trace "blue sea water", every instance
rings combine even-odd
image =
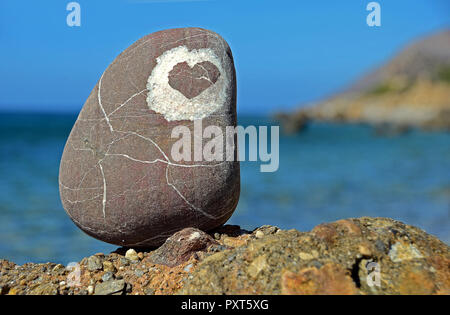
[[[306,132],[280,138],[280,166],[278,171],[273,173],[260,173],[260,163],[246,162],[241,163],[241,177],[242,187],[239,205],[229,222],[250,230],[265,223],[287,229],[294,228],[305,231],[321,223],[349,217],[372,216],[391,217],[419,227],[449,243],[450,233],[450,133],[428,133],[417,131],[394,137],[377,137],[370,127],[355,125],[312,124]],[[62,208],[58,191],[58,172],[60,159],[66,139],[76,118],[74,115],[38,114],[0,114],[0,257],[18,263],[51,261],[66,264],[97,252],[110,252],[117,247],[96,240],[86,235],[75,227]],[[243,125],[271,125],[271,121],[266,118],[241,117],[239,123]]]

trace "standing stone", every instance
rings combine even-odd
[[[112,244],[132,247],[161,245],[170,235],[186,227],[193,227],[208,231],[225,223],[232,214],[238,202],[240,187],[239,163],[236,159],[236,146],[230,148],[234,161],[225,160],[226,144],[232,144],[236,137],[224,138],[211,152],[224,157],[211,159],[198,158],[198,146],[194,140],[200,140],[200,150],[215,133],[207,133],[201,143],[201,132],[210,126],[217,126],[224,136],[226,126],[236,126],[236,82],[234,65],[231,51],[226,42],[217,34],[197,27],[161,31],[143,37],[119,55],[102,75],[83,107],[67,141],[61,161],[59,179],[60,194],[64,208],[75,224],[89,235]],[[174,160],[172,152],[174,145],[187,130],[190,134],[191,143],[178,151],[191,159]],[[181,126],[183,133],[172,134],[173,128]]]

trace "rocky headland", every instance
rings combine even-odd
[[[409,45],[383,66],[371,72],[340,93],[322,101],[302,107],[292,113],[281,113],[276,115],[288,133],[296,132],[304,128],[309,121],[317,121],[355,123],[363,123],[374,125],[377,129],[398,132],[404,131],[410,128],[418,128],[426,130],[450,130],[450,30],[445,30],[419,40]]]
[[[378,294],[450,294],[450,248],[445,243],[417,228],[391,219],[365,217],[357,219],[347,219],[319,225],[309,232],[300,232],[296,230],[282,230],[274,226],[263,226],[252,231],[243,230],[236,226],[226,225],[208,233],[192,228],[187,228],[174,234],[162,246],[150,250],[121,248],[109,254],[99,253],[81,260],[78,265],[68,267],[54,263],[38,264],[30,263],[20,266],[6,260],[0,260],[0,294],[5,295],[105,295],[231,294],[350,294],[355,295]]]

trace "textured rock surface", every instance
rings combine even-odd
[[[308,233],[302,233],[295,230],[263,232],[265,236],[261,238],[249,238],[245,244],[207,257],[197,267],[179,293],[184,294],[450,294],[450,251],[448,246],[421,230],[390,219],[378,218],[362,218],[343,220],[318,226]],[[380,269],[380,286],[369,286],[366,277],[374,271],[366,269],[370,262],[378,262]]]
[[[171,147],[179,138],[171,138],[172,129],[176,126],[185,126],[194,134],[194,120],[202,120],[202,128],[214,125],[224,130],[226,126],[236,126],[236,92],[235,73],[232,55],[227,43],[216,33],[197,28],[187,28],[163,31],[151,34],[139,40],[119,55],[103,74],[84,105],[67,141],[61,161],[59,182],[61,198],[65,209],[75,224],[91,236],[110,243],[135,247],[160,245],[169,236],[185,227],[196,227],[207,231],[226,222],[236,207],[240,191],[239,163],[223,161],[174,161],[171,155]]]
[[[271,226],[263,226],[252,232],[245,231],[236,226],[224,226],[210,233],[217,243],[202,249],[174,267],[153,263],[152,256],[159,251],[137,253],[138,260],[125,259],[126,249],[121,249],[106,256],[100,253],[82,260],[79,264],[79,283],[70,286],[68,279],[74,270],[69,271],[64,266],[50,263],[44,264],[27,264],[19,266],[5,260],[0,260],[0,294],[195,294],[410,294],[450,294],[450,247],[419,229],[390,219],[378,218],[363,218],[343,220],[318,226],[310,232],[288,231]],[[367,275],[374,270],[367,268],[369,262],[377,262],[380,267],[380,286],[368,286]],[[90,271],[89,264],[91,257],[103,264],[103,269]],[[175,256],[179,246],[172,247],[173,253],[167,246],[164,252],[166,257]],[[190,243],[189,237],[182,242]]]
[[[150,256],[150,261],[156,264],[166,265],[172,267],[180,264],[189,260],[191,256],[200,251],[206,251],[209,246],[218,244],[211,236],[200,230],[193,228],[185,228],[167,239],[164,244],[153,252]]]
[[[95,288],[95,295],[122,295],[125,288],[125,284],[124,280],[112,280],[110,279],[106,281],[98,284]]]

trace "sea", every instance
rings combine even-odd
[[[241,196],[236,210],[228,223],[250,230],[262,225],[274,225],[284,229],[310,230],[318,224],[340,219],[365,216],[393,218],[418,227],[436,236],[448,244],[450,240],[450,133],[413,131],[401,135],[379,136],[370,126],[337,124],[313,123],[304,131],[291,135],[280,134],[279,145],[279,167],[276,172],[266,173],[260,171],[261,162],[241,162]],[[58,176],[59,164],[65,143],[77,116],[72,114],[0,113],[0,259],[7,259],[19,264],[30,262],[53,262],[67,264],[98,252],[109,253],[118,247],[97,240],[86,235],[75,226],[62,208],[58,190]],[[239,120],[239,125],[276,126],[276,122],[267,117],[241,116]]]

